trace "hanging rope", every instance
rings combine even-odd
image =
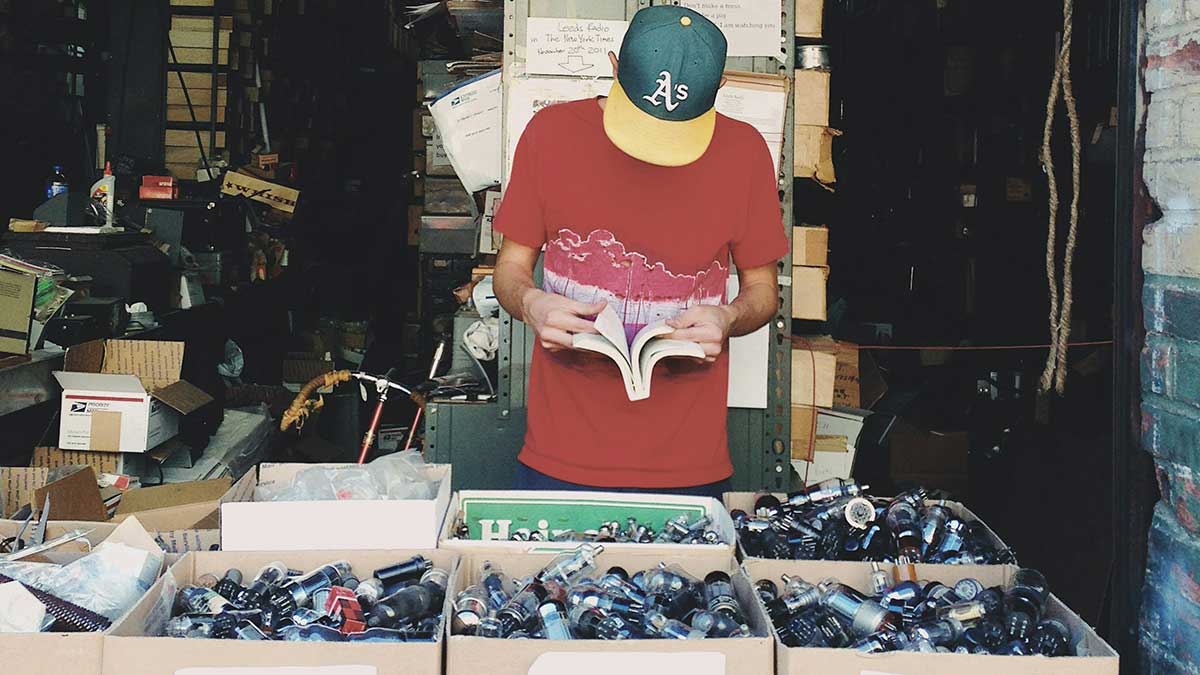
[[[1049,212],[1046,257],[1046,270],[1050,294],[1049,326],[1051,347],[1040,383],[1041,392],[1049,391],[1053,387],[1061,396],[1065,388],[1066,365],[1072,308],[1072,266],[1075,247],[1079,212],[1081,160],[1081,143],[1080,126],[1070,73],[1073,26],[1073,0],[1063,0],[1064,23],[1061,47],[1056,61],[1047,105],[1042,150],[1043,168],[1047,176],[1049,192]],[[1070,125],[1072,156],[1072,193],[1069,214],[1069,225],[1063,262],[1061,302],[1056,261],[1057,231],[1060,199],[1052,153],[1052,132],[1060,90]]]

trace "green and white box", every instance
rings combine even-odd
[[[606,549],[621,550],[626,549],[667,554],[681,551],[731,553],[736,550],[736,533],[731,519],[720,501],[712,498],[630,493],[548,491],[483,491],[463,490],[452,496],[439,540],[439,547],[457,550],[465,553],[490,549],[521,551],[554,551],[577,547],[581,542],[510,541],[511,534],[518,529],[540,531],[547,540],[557,533],[567,530],[583,531],[594,530],[604,522],[617,521],[624,527],[628,518],[634,518],[658,532],[667,520],[685,514],[691,523],[704,516],[711,517],[721,537],[721,544],[605,543]],[[459,523],[465,523],[469,533],[466,539],[454,538]]]

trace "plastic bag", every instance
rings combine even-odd
[[[138,601],[156,580],[164,559],[162,552],[152,552],[117,543],[102,542],[89,554],[65,565],[34,563],[0,563],[0,573],[114,620],[118,618]]]
[[[254,496],[257,501],[313,501],[403,499],[432,499],[437,495],[438,481],[426,479],[426,465],[420,453],[414,450],[383,456],[363,466],[349,465],[333,467],[317,466],[299,471],[289,484],[282,485],[259,485]]]

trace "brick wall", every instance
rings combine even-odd
[[[1142,358],[1143,413],[1142,420],[1143,446],[1154,458],[1161,495],[1151,526],[1140,630],[1140,672],[1200,674],[1200,0],[1145,0],[1145,88],[1151,97],[1146,113],[1144,178],[1150,194],[1162,211],[1162,217],[1144,231],[1143,264],[1146,277],[1143,295],[1147,336]]]

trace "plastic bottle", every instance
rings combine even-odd
[[[57,195],[65,193],[69,191],[69,184],[61,165],[53,165],[51,175],[47,178],[45,186],[45,196],[47,200],[51,199]]]
[[[91,198],[97,201],[103,206],[106,217],[105,226],[114,227],[114,220],[115,200],[114,196],[116,179],[112,172],[111,162],[106,162],[104,175],[91,186]]]

